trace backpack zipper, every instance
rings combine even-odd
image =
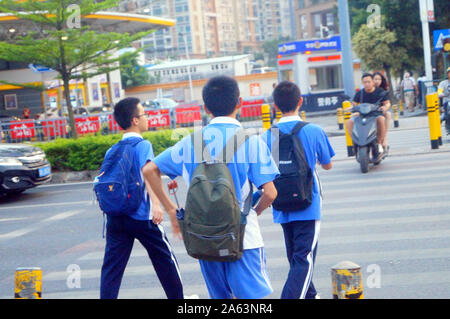
[[[202,235],[198,234],[188,231],[187,232],[187,233],[192,235],[196,237],[208,240],[213,240],[225,237],[231,237],[234,242],[236,239],[234,233],[229,233],[222,235]]]

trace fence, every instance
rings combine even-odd
[[[0,122],[0,133],[1,141],[5,143],[20,143],[26,141],[47,141],[59,138],[70,138],[72,135],[70,131],[69,123],[67,117],[60,117],[56,118],[50,118],[43,120],[22,120],[6,121]],[[180,127],[192,127],[194,123],[200,121],[206,126],[209,119],[202,105],[190,105],[171,109],[145,110],[148,115],[149,130],[156,130]],[[119,126],[115,120],[112,113],[102,113],[98,115],[75,116],[75,121],[76,129],[79,136],[98,133],[103,135],[119,133],[123,131]],[[261,105],[265,102],[262,100],[248,102],[244,102],[241,108],[239,118],[244,123],[246,127],[261,126]]]

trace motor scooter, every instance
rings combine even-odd
[[[379,101],[375,104],[363,103],[353,107],[352,112],[357,112],[361,115],[353,118],[354,123],[352,137],[356,159],[360,163],[361,173],[367,173],[369,169],[369,164],[379,165],[381,161],[387,157],[387,150],[379,151],[383,149],[378,143],[377,138],[377,118],[384,113],[378,109],[381,107]]]

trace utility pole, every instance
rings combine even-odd
[[[348,0],[338,0],[338,13],[340,32],[341,37],[342,55],[342,59],[343,79],[345,94],[352,98],[355,90],[354,82],[352,49],[351,39],[350,22],[349,15]]]
[[[188,74],[189,83],[190,93],[190,102],[192,102],[194,100],[193,95],[193,90],[191,74],[190,67],[192,66],[189,64],[187,68]],[[183,37],[183,39],[185,47],[185,52],[187,61],[191,60],[190,59],[189,54],[189,50],[187,44],[186,35],[182,33],[179,33],[179,36]]]
[[[424,60],[426,79],[428,81],[432,81],[433,77],[432,71],[431,58],[430,36],[429,33],[429,21],[434,21],[434,5],[433,0],[419,0],[420,10],[420,16],[422,24],[423,43],[424,51]]]

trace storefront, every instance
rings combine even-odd
[[[278,64],[278,81],[288,80],[295,82],[299,87],[302,93],[304,100],[303,110],[311,112],[333,110],[341,106],[342,102],[349,98],[344,94],[342,63],[341,41],[340,36],[335,36],[325,39],[317,39],[298,41],[281,44],[279,47]],[[360,73],[360,67],[356,65],[355,79]]]

